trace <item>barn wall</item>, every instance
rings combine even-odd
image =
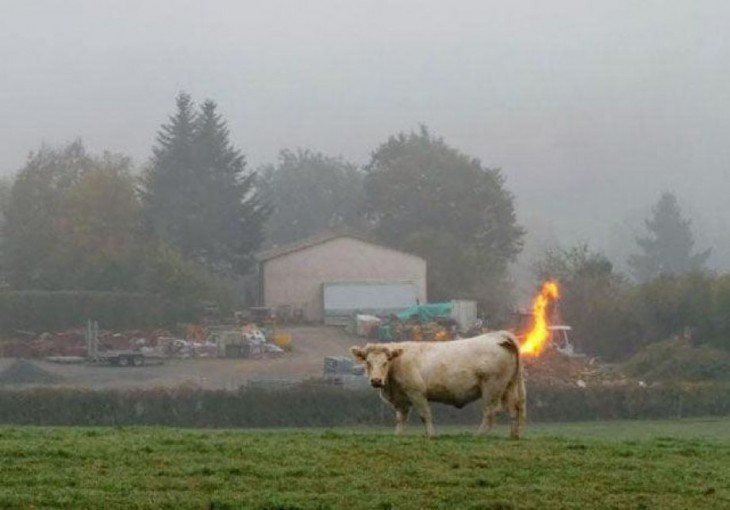
[[[426,302],[426,262],[421,258],[395,250],[365,242],[354,238],[342,237],[273,258],[263,262],[263,298],[265,306],[272,307],[287,305],[294,309],[301,308],[308,320],[319,321],[323,320],[322,299],[322,283],[337,281],[370,281],[384,280],[413,281],[418,289],[418,296],[421,302]]]

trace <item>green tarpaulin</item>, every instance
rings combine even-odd
[[[404,322],[414,315],[418,316],[421,322],[426,322],[434,320],[438,318],[450,317],[454,304],[450,303],[433,303],[413,306],[397,314],[396,315],[400,321]]]

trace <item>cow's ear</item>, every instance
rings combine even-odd
[[[400,348],[395,348],[397,349],[392,349],[388,351],[388,360],[392,360],[396,358],[402,354],[404,349]]]
[[[353,346],[350,350],[351,353],[354,358],[359,361],[365,361],[366,357],[366,353],[365,350],[358,346]]]

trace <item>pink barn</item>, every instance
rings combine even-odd
[[[343,318],[357,311],[365,313],[385,313],[402,309],[413,304],[427,302],[426,287],[426,262],[423,258],[368,241],[365,237],[350,233],[334,233],[330,232],[269,250],[259,254],[260,270],[260,300],[265,307],[294,314],[299,313],[305,320],[317,322],[341,323]]]

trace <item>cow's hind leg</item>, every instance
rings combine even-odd
[[[485,434],[493,428],[496,414],[500,407],[500,402],[499,393],[487,383],[482,383],[482,395],[483,417],[482,421],[477,431],[477,435]]]
[[[511,421],[510,437],[513,439],[519,439],[521,434],[521,430],[526,418],[526,406],[524,382],[520,381],[510,389],[504,396],[503,403],[510,415]]]
[[[509,411],[511,419],[510,438],[513,439],[519,439],[521,434],[521,429],[524,421],[524,417],[525,413],[523,404],[517,404],[509,408]]]

